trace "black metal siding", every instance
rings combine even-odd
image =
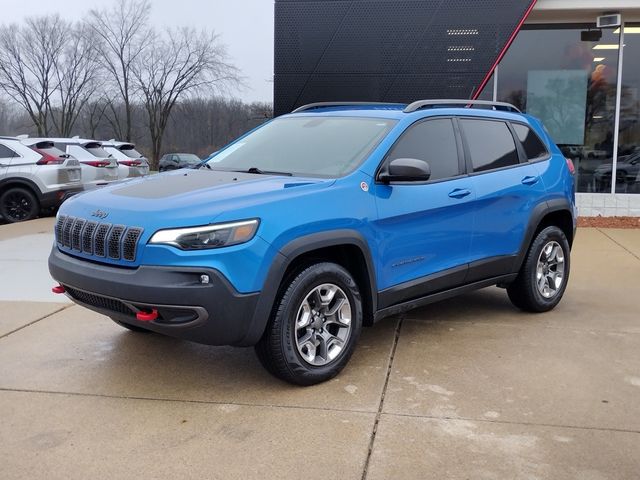
[[[277,115],[286,113],[301,105],[319,101],[379,101],[408,103],[417,99],[442,98],[471,98],[506,45],[531,4],[533,0],[275,0],[275,61],[274,108]]]

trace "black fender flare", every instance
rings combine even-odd
[[[535,206],[531,214],[519,252],[516,257],[515,262],[512,268],[513,273],[519,272],[533,239],[533,237],[538,227],[547,214],[560,211],[566,211],[570,214],[572,218],[574,217],[572,205],[567,198],[557,198],[541,202]],[[574,220],[574,231],[575,229],[575,218]]]
[[[29,179],[21,177],[9,177],[0,181],[0,192],[2,192],[9,188],[18,187],[27,187],[36,197],[39,202],[41,201],[43,195],[40,189],[35,182]]]
[[[258,342],[265,330],[275,302],[281,283],[288,268],[297,258],[306,253],[323,248],[345,245],[355,246],[360,249],[366,262],[372,306],[372,315],[377,309],[377,285],[373,260],[368,243],[358,231],[347,229],[335,230],[320,232],[300,237],[284,245],[276,255],[268,272],[253,315],[245,335],[237,345],[242,346],[251,346]]]

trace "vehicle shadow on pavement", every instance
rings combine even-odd
[[[468,293],[407,312],[405,318],[411,320],[430,322],[467,322],[500,323],[506,321],[520,321],[533,320],[539,316],[523,312],[512,305],[505,290],[493,287]]]

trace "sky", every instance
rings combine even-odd
[[[246,87],[229,94],[245,101],[263,101],[272,102],[273,94],[273,70],[274,4],[273,0],[151,0],[152,7],[151,20],[156,28],[189,26],[199,29],[205,28],[214,30],[220,37],[221,42],[226,45],[230,60],[242,73]],[[8,22],[17,23],[29,16],[56,13],[70,20],[80,19],[91,8],[101,8],[110,4],[110,0],[0,0],[2,15],[0,23]]]

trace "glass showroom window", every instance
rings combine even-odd
[[[618,157],[616,172],[616,193],[640,193],[640,64],[637,60],[640,56],[640,25],[627,25],[624,30],[624,54],[622,76],[621,100]],[[596,174],[602,176],[606,180],[611,181],[611,165],[602,165]]]
[[[498,100],[510,102],[525,111],[541,119],[553,138],[565,155],[574,161],[578,174],[577,188],[579,192],[611,193],[610,172],[608,179],[599,173],[608,167],[611,172],[614,144],[614,129],[618,59],[619,33],[611,29],[602,31],[602,37],[597,41],[583,41],[581,32],[588,30],[586,26],[555,26],[530,26],[525,30],[521,31],[499,67],[498,82]]]

